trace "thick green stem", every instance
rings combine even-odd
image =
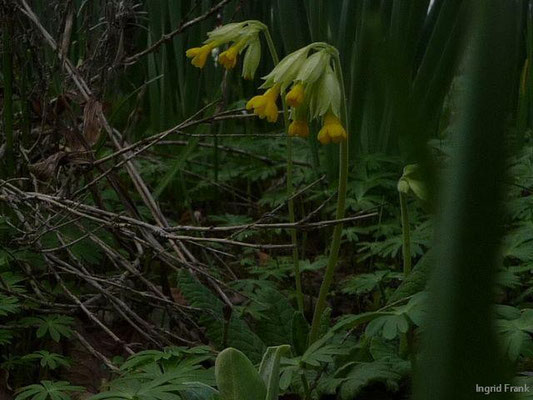
[[[4,12],[4,21],[3,25],[4,31],[3,36],[4,40],[3,59],[4,91],[4,107],[3,112],[5,139],[5,166],[6,176],[11,176],[14,171],[14,157],[13,134],[13,90],[12,45],[12,22],[9,15],[7,15],[7,11]]]
[[[309,345],[315,342],[318,338],[321,317],[324,311],[329,290],[334,276],[334,272],[337,264],[343,229],[343,225],[339,223],[335,225],[331,245],[329,259],[320,289],[318,299],[315,307],[312,324],[309,337]],[[338,194],[336,216],[337,220],[344,218],[348,172],[348,160],[349,138],[345,141],[341,142],[339,151],[340,156]],[[342,101],[341,116],[344,125],[346,129],[348,128],[347,119],[347,111],[345,90],[340,60],[337,52],[334,56],[335,64],[335,71],[340,84]]]
[[[401,215],[402,230],[403,240],[402,248],[403,260],[403,267],[404,277],[407,277],[411,271],[411,254],[410,235],[410,231],[408,210],[407,203],[406,194],[402,192],[399,192]]]
[[[288,111],[283,90],[281,93],[281,97],[283,108],[284,124],[287,135],[287,177],[286,175],[288,201],[289,219],[290,223],[295,224],[295,217],[293,193],[294,192],[293,177],[292,141],[292,138],[288,134],[289,120],[288,115]],[[295,229],[290,229],[291,240],[292,246],[293,270],[295,277],[296,294],[298,310],[303,313],[304,304],[299,263],[299,257],[297,243],[297,233]],[[276,51],[271,37],[268,30],[264,29],[263,31],[275,66],[279,63],[279,58]]]

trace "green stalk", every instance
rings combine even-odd
[[[408,211],[406,194],[402,192],[399,192],[401,215],[402,230],[403,240],[402,248],[403,260],[403,267],[404,277],[407,277],[411,271],[411,257],[410,234],[409,218]]]
[[[287,135],[287,191],[288,201],[289,219],[290,223],[294,224],[295,220],[294,201],[292,197],[294,192],[293,177],[292,141],[292,139],[288,134],[289,120],[287,107],[283,91],[282,90],[281,95],[283,110],[285,131]],[[290,229],[291,240],[292,246],[293,270],[295,277],[296,293],[298,310],[303,313],[304,304],[299,263],[299,257],[297,243],[297,233],[295,229]],[[276,51],[268,29],[263,30],[274,65],[279,64],[279,58]]]
[[[309,338],[309,345],[315,342],[318,338],[321,317],[325,309],[327,296],[333,279],[334,273],[337,263],[343,229],[343,225],[340,223],[335,225],[331,244],[331,248],[328,262],[322,283],[320,288],[319,295],[315,308]],[[340,155],[338,194],[336,216],[337,220],[344,218],[348,171],[348,164],[349,134],[346,141],[341,142],[339,151]],[[346,97],[343,77],[340,60],[338,52],[334,54],[335,70],[341,89],[342,106],[341,109],[341,119],[346,129],[348,130]]]
[[[12,22],[9,15],[4,15],[4,30],[3,39],[4,37],[3,62],[4,88],[4,109],[3,113],[4,119],[5,143],[6,143],[5,158],[5,168],[6,176],[12,176],[14,169],[14,157],[13,134],[13,89],[12,46]]]

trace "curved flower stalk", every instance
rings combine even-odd
[[[235,68],[240,54],[244,53],[242,76],[246,79],[253,79],[261,58],[261,46],[259,38],[259,33],[268,29],[265,25],[258,21],[254,20],[242,21],[244,22],[226,24],[208,33],[208,37],[203,46],[191,48],[187,50],[186,55],[194,66],[201,68],[205,66],[207,59],[213,50],[227,43],[231,43],[230,47],[219,54],[217,59],[219,63],[229,70]]]
[[[317,138],[324,145],[331,143],[340,144],[339,184],[336,216],[338,220],[344,218],[348,169],[348,135],[345,128],[347,117],[344,85],[339,55],[337,49],[325,43],[318,42],[311,44],[288,55],[264,78],[266,82],[260,87],[268,90],[279,87],[282,93],[286,88],[291,87],[285,98],[286,102],[291,108],[291,123],[288,130],[288,135],[306,137],[309,133],[307,119],[321,118],[323,123]],[[318,339],[320,319],[324,311],[327,297],[337,263],[342,233],[342,224],[337,224],[334,229],[328,262],[313,315],[313,319],[309,336],[309,345]]]
[[[405,278],[411,271],[412,264],[411,255],[411,248],[410,233],[409,218],[407,202],[407,197],[411,192],[420,200],[423,202],[427,201],[427,190],[421,178],[418,164],[411,164],[404,167],[402,176],[397,183],[397,189],[399,194],[401,214],[402,234],[403,241],[402,244],[403,266],[403,270]]]

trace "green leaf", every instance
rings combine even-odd
[[[7,316],[8,314],[12,314],[18,312],[20,305],[19,306],[17,297],[0,295],[0,316]]]
[[[259,373],[265,384],[266,385],[267,393],[265,400],[277,400],[279,391],[280,365],[281,357],[290,352],[290,345],[283,345],[281,346],[271,347],[267,348],[260,365]]]
[[[261,377],[248,358],[239,350],[232,348],[228,348],[219,353],[215,363],[215,375],[220,394],[222,400],[264,400],[267,393],[266,387]]]
[[[423,290],[426,286],[433,263],[433,251],[430,250],[420,258],[420,259],[416,264],[411,272],[394,292],[388,300],[388,304],[390,304],[415,294]]]
[[[506,353],[510,359],[514,361],[517,360],[520,355],[533,356],[533,340],[531,336],[533,333],[533,310],[529,309],[522,312],[519,318],[509,320],[505,319],[496,320],[498,331],[502,336]]]
[[[22,359],[33,360],[40,360],[41,367],[46,368],[53,370],[59,367],[63,366],[69,368],[70,364],[69,360],[65,357],[59,354],[55,353],[51,353],[45,350],[40,350],[28,355],[22,357]]]
[[[426,293],[422,292],[411,298],[409,302],[406,305],[397,307],[381,316],[371,321],[368,325],[365,332],[369,336],[380,334],[386,339],[393,339],[397,337],[399,333],[406,333],[412,323],[420,325],[424,315],[425,309],[425,303]]]
[[[309,324],[301,312],[295,311],[292,318],[291,325],[292,330],[291,335],[293,348],[296,355],[303,355],[303,354],[307,348],[308,337],[310,328]]]
[[[206,334],[209,339],[221,347],[224,335],[225,319],[223,313],[223,303],[194,277],[188,271],[183,271],[179,275],[179,286],[191,306],[204,310],[200,318],[200,324],[207,328]],[[234,347],[242,351],[255,362],[260,362],[265,346],[264,342],[253,332],[245,321],[233,314],[229,322],[228,331],[228,346]]]
[[[350,277],[342,291],[345,293],[359,295],[367,293],[372,291],[379,287],[380,284],[385,281],[390,272],[389,270],[379,270],[374,272],[361,274]]]
[[[39,383],[23,387],[17,390],[15,400],[69,400],[70,396],[66,393],[86,390],[85,388],[80,386],[74,386],[65,381],[50,381],[44,380]]]
[[[312,344],[305,352],[301,358],[301,361],[312,367],[319,367],[323,363],[330,363],[334,361],[334,356],[348,353],[349,349],[341,343],[329,343],[333,336],[332,334],[327,334]]]
[[[11,331],[6,329],[0,329],[0,345],[6,345],[11,343],[11,339],[13,338],[13,335]]]
[[[277,290],[270,288],[264,288],[259,291],[256,300],[268,307],[262,313],[261,318],[257,322],[257,327],[256,331],[265,344],[270,345],[282,345],[291,343],[291,322],[293,317],[294,309],[285,296]]]
[[[63,315],[48,315],[50,316],[38,317],[29,317],[21,319],[21,323],[28,326],[37,326],[36,336],[39,338],[49,335],[54,341],[58,342],[63,337],[69,338],[72,334],[71,326],[72,326],[75,320],[71,317]]]
[[[355,364],[344,379],[340,387],[340,398],[344,400],[350,400],[355,398],[363,388],[374,382],[381,382],[385,384],[390,391],[397,391],[399,387],[398,382],[402,377],[398,372],[394,371],[390,364],[385,362],[375,361],[375,362]]]

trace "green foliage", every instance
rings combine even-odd
[[[389,363],[380,361],[375,361],[366,363],[354,363],[354,365],[347,365],[342,368],[348,372],[344,374],[341,370],[338,374],[346,375],[340,381],[340,398],[344,400],[354,399],[360,393],[362,389],[374,383],[379,382],[385,384],[388,390],[394,392],[398,391],[399,387],[398,382],[403,376],[395,370],[394,366]]]
[[[254,301],[266,307],[261,313],[259,320],[255,324],[255,330],[264,343],[271,345],[281,345],[291,343],[292,333],[292,321],[295,310],[286,298],[277,290],[270,288],[259,289]]]
[[[368,293],[380,288],[382,288],[387,284],[389,280],[394,279],[394,273],[391,277],[391,270],[380,270],[370,273],[360,274],[352,277],[346,282],[342,292],[349,294],[360,295]]]
[[[56,342],[60,341],[61,337],[70,338],[72,334],[72,330],[71,328],[74,322],[74,318],[64,315],[48,315],[50,316],[28,317],[21,319],[21,323],[27,326],[32,326],[37,327],[36,336],[38,338],[48,336]]]
[[[71,400],[70,393],[82,391],[85,389],[80,386],[74,386],[65,381],[53,381],[43,380],[38,384],[28,385],[18,390],[15,400]]]
[[[502,335],[504,343],[504,349],[506,353],[511,360],[516,361],[520,355],[528,357],[533,357],[533,341],[531,337],[533,333],[533,310],[528,309],[517,313],[519,315],[514,318],[497,320],[497,324],[498,332]]]
[[[422,322],[424,315],[426,303],[427,293],[421,292],[412,297],[406,305],[395,307],[392,311],[388,311],[383,314],[385,314],[371,321],[368,325],[365,332],[368,336],[381,335],[386,339],[390,340],[395,338],[400,334],[405,334],[409,329],[411,324],[420,325]]]
[[[0,346],[6,345],[11,343],[13,338],[13,335],[11,331],[6,329],[0,329]]]
[[[41,367],[46,368],[53,370],[60,367],[64,367],[68,368],[71,364],[69,360],[65,357],[59,354],[55,353],[51,353],[45,350],[40,350],[42,351],[37,351],[31,354],[26,355],[21,358],[24,360],[38,360]]]
[[[6,316],[9,314],[13,314],[18,312],[20,305],[18,300],[16,297],[10,296],[0,295],[0,316]]]
[[[200,322],[207,327],[207,335],[217,346],[222,346],[224,337],[225,324],[228,324],[227,331],[227,345],[234,347],[246,353],[253,361],[260,361],[265,345],[263,341],[249,327],[247,322],[235,315],[231,315],[229,321],[224,320],[223,303],[195,278],[189,273],[185,271],[179,275],[179,285],[184,295],[193,307],[203,310]]]
[[[211,360],[213,356],[211,352],[207,347],[202,346],[193,348],[173,347],[166,348],[162,351],[150,350],[139,352],[129,357],[121,366],[121,376],[109,382],[108,389],[92,397],[91,400],[120,400],[131,399],[154,400],[181,399],[179,400],[200,399],[205,400],[212,399],[217,392],[213,387],[214,383],[214,375],[212,369],[205,369],[201,364],[207,360]]]
[[[174,363],[186,357],[191,364],[199,364],[204,361],[210,359],[212,356],[211,350],[206,346],[202,346],[190,348],[173,346],[164,348],[162,351],[156,350],[147,350],[136,353],[128,358],[121,366],[121,370],[128,371],[133,371],[149,364],[156,364],[160,365],[164,368],[168,368],[174,365]]]

